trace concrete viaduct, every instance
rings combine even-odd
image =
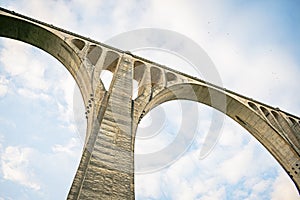
[[[86,109],[87,129],[85,144],[80,163],[68,195],[67,199],[134,199],[134,146],[136,129],[141,118],[148,112],[159,104],[172,100],[182,99],[194,101],[205,104],[218,110],[234,120],[247,130],[268,150],[287,172],[299,191],[300,185],[300,118],[254,100],[166,67],[90,39],[16,13],[0,7],[0,36],[17,40],[30,44],[45,51],[57,59],[64,65],[74,78],[80,89]],[[105,89],[100,75],[103,70],[111,71],[113,77],[109,88]],[[138,97],[133,98],[133,81],[138,83]]]

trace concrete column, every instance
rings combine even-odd
[[[94,121],[92,131],[84,150],[81,161],[67,199],[134,199],[134,154],[132,137],[133,133],[132,124],[132,64],[129,58],[121,57],[117,67],[109,90],[105,96],[99,111],[98,116]]]

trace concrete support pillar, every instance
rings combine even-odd
[[[134,164],[133,160],[134,156],[133,144],[132,114],[132,64],[129,58],[121,57],[115,73],[109,90],[104,97],[100,108],[94,121],[91,133],[83,153],[81,161],[67,199],[124,199],[134,199]]]

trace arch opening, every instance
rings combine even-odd
[[[4,15],[0,15],[0,37],[4,37],[14,39],[26,43],[43,50],[51,55],[63,64],[64,66],[70,73],[75,80],[79,88],[81,96],[86,103],[89,97],[92,92],[91,86],[89,82],[84,81],[88,76],[87,72],[83,66],[81,66],[81,61],[74,49],[73,49],[63,40],[58,36],[40,26],[21,19],[8,16]],[[66,149],[60,147],[69,145],[53,146],[53,151],[61,152]],[[72,183],[72,177],[68,183],[68,187],[66,190],[63,198],[65,197],[69,190]],[[60,195],[57,191],[53,192],[50,192],[50,194],[55,194]],[[70,146],[74,146],[74,141],[71,141]],[[59,163],[63,163],[67,160],[60,160]],[[52,180],[56,176],[52,175],[54,176],[47,180]],[[52,164],[58,162],[49,163],[49,167]],[[81,48],[79,43],[77,48]],[[53,199],[60,199],[58,198],[54,197]],[[41,199],[38,196],[37,199]],[[78,165],[74,166],[77,168]],[[58,188],[63,189],[64,187]],[[63,106],[58,106],[61,108]],[[19,193],[15,193],[16,195]]]
[[[1,153],[0,158],[2,163],[1,168],[1,186],[2,190],[1,195],[6,195],[11,190],[3,188],[15,188],[14,193],[9,195],[12,199],[22,199],[27,198],[34,199],[38,199],[42,198],[41,193],[44,192],[50,194],[50,198],[55,199],[65,198],[68,192],[79,163],[83,144],[78,135],[73,119],[72,112],[84,119],[83,102],[80,92],[78,94],[80,99],[77,103],[81,110],[74,110],[72,104],[72,94],[74,87],[77,87],[74,79],[61,63],[45,52],[30,45],[17,41],[5,38],[1,38],[0,61],[0,76],[5,77],[7,81],[7,94],[0,97],[0,148]],[[82,127],[84,134],[87,126],[83,125]],[[22,190],[27,192],[17,192]]]
[[[161,80],[162,73],[160,69],[152,66],[150,69],[151,81],[152,86],[153,86],[160,85],[158,84],[162,81]]]
[[[90,60],[91,64],[95,66],[100,57],[102,53],[102,48],[96,45],[90,45],[90,46],[87,53],[87,58]]]
[[[170,72],[166,72],[166,78],[168,82],[176,81],[177,80],[177,76],[174,74]]]
[[[76,39],[72,39],[72,43],[80,50],[82,50],[84,48],[85,44],[85,42],[79,39],[75,38]]]
[[[300,126],[299,122],[298,124],[296,120],[290,117],[289,118],[289,119],[291,123],[293,131],[294,129],[295,131],[300,133]],[[300,138],[300,135],[297,136]]]
[[[102,70],[100,75],[100,79],[101,79],[103,84],[106,91],[110,91],[109,90],[113,77],[113,73],[111,71],[107,70]]]
[[[271,114],[266,108],[261,106],[260,108],[263,113],[265,116],[269,121],[276,129],[281,130],[281,127],[279,125],[277,120],[276,120],[274,115],[273,112],[271,116]],[[278,116],[277,113],[275,115]]]
[[[120,55],[115,52],[111,51],[108,51],[107,50],[106,55],[102,68],[100,75],[100,77],[99,77],[103,84],[106,91],[109,91],[110,86],[113,79],[114,72],[115,72],[119,61]]]
[[[140,96],[143,92],[144,88],[146,87],[143,82],[143,78],[145,74],[145,70],[146,66],[145,64],[139,61],[135,61],[134,63],[133,80],[133,100]]]
[[[257,106],[253,103],[252,102],[248,102],[248,104],[251,108],[257,112],[259,112],[259,110]]]
[[[247,131],[237,123],[230,118],[226,116],[225,122],[220,140],[208,157],[203,160],[199,160],[198,156],[203,145],[205,133],[209,130],[207,120],[211,114],[212,108],[200,103],[192,101],[183,101],[185,102],[196,105],[200,108],[199,118],[200,124],[197,128],[198,132],[192,144],[185,153],[171,165],[161,169],[152,174],[151,172],[139,173],[135,172],[136,199],[147,199],[151,198],[158,199],[174,199],[179,198],[196,199],[207,194],[206,189],[200,190],[193,190],[188,196],[184,196],[184,192],[186,188],[194,188],[199,186],[204,187],[208,187],[212,190],[217,191],[220,185],[225,186],[221,188],[226,191],[227,197],[233,197],[236,192],[248,191],[244,197],[245,198],[249,197],[254,191],[254,185],[259,184],[261,181],[271,183],[266,185],[262,191],[265,195],[266,199],[271,198],[274,189],[279,179],[284,181],[287,188],[291,188],[288,192],[297,197],[297,189],[290,178],[279,164],[259,142]],[[156,140],[152,137],[148,138],[144,137],[139,139],[145,133],[141,131],[139,126],[136,134],[138,139],[135,145],[135,154],[150,153],[161,151],[162,139],[167,140],[165,145],[169,145],[175,138],[162,138],[157,137]],[[148,112],[145,116],[151,115],[152,120],[150,124],[155,120],[159,122],[164,121],[160,119],[152,119],[156,116],[152,112],[169,104],[171,106],[164,109],[169,110],[175,107],[172,105],[184,100],[171,100],[163,103]],[[166,116],[174,119],[165,121],[165,128],[174,124],[180,124],[181,122],[176,120],[180,114],[179,110],[174,109],[172,114]],[[251,186],[241,188],[237,185],[242,185],[251,182]],[[183,116],[186,118],[195,120],[194,116]],[[150,196],[147,194],[152,194],[154,189],[156,196]],[[151,136],[156,135],[150,131],[147,135]],[[157,116],[162,116],[159,112]],[[186,133],[190,130],[186,128]],[[146,127],[150,128],[149,123]],[[176,130],[171,128],[169,130]]]
[[[284,137],[276,132],[276,131],[272,126],[280,128],[275,119],[267,109],[261,106],[260,108],[264,115],[269,120],[271,124],[270,124],[264,120],[261,120],[261,116],[256,112],[255,112],[246,105],[239,101],[233,97],[224,93],[226,96],[227,102],[229,102],[225,114],[237,122],[243,127],[251,134],[267,149],[288,173],[291,169],[291,164],[287,159],[286,161],[287,156],[295,156],[297,159],[297,149],[290,148]],[[222,91],[216,90],[208,87],[204,85],[191,83],[181,83],[179,84],[170,86],[164,89],[155,96],[153,98],[148,104],[145,109],[146,113],[153,108],[165,102],[173,100],[189,100],[194,101],[205,104],[218,110],[224,113],[224,109],[218,104],[212,104],[210,98],[214,98],[211,94],[217,94],[216,96],[221,95]],[[261,139],[263,137],[272,137],[267,135],[271,134],[274,140],[279,140],[282,142],[280,144],[285,146],[279,148],[279,147],[272,143],[266,143],[266,141]],[[284,156],[279,156],[278,152],[282,151],[289,150],[289,154]],[[298,179],[293,176],[293,180],[297,188],[298,186]],[[241,115],[237,115],[235,109],[242,110]],[[251,126],[265,127],[263,129],[257,130]],[[263,123],[258,125],[255,122]],[[209,92],[213,91],[213,93]]]
[[[117,66],[119,59],[120,55],[115,52],[111,51],[107,51],[105,59],[102,70],[108,70],[112,72],[113,73],[114,73],[117,67]]]
[[[135,100],[139,95],[139,87],[138,84],[139,86],[138,80],[137,82],[134,78],[133,80],[132,87],[132,100]]]
[[[90,83],[85,82],[84,79],[89,76],[86,71],[81,67],[81,63],[80,59],[74,50],[63,40],[58,36],[42,27],[24,20],[11,17],[4,15],[0,15],[0,37],[4,37],[14,39],[31,45],[35,47],[39,48],[48,53],[54,57],[63,64],[66,68],[71,74],[79,87],[82,96],[85,102],[90,98],[86,94],[91,94],[91,87]],[[85,45],[83,45],[82,41],[75,39],[73,45],[77,44],[78,48],[80,48]],[[10,27],[14,27],[13,29]]]

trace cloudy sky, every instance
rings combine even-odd
[[[8,1],[2,0],[0,6],[94,39],[103,42],[120,33],[141,28],[162,28],[178,32],[193,40],[205,50],[214,63],[223,83],[226,88],[294,114],[300,116],[300,99],[298,79],[300,75],[300,46],[299,42],[300,28],[299,3],[281,0],[249,1],[232,0],[218,1],[145,1],[55,0],[46,1],[30,0]],[[69,189],[80,158],[83,142],[74,121],[73,108],[74,81],[62,64],[41,50],[19,42],[1,38],[0,43],[0,199],[65,199]],[[210,124],[212,109],[195,103],[179,102],[169,102],[154,110],[146,117],[138,131],[138,137],[143,134],[140,130],[153,125],[155,112],[164,112],[166,116],[162,128],[157,135],[146,141],[137,141],[136,153],[158,151],[174,139],[182,121],[182,110],[197,106],[199,110],[197,134],[191,147],[183,156],[172,165],[156,172],[135,175],[136,199],[274,199],[298,199],[296,187],[276,161],[254,138],[231,119],[225,118],[219,140],[213,151],[204,159],[199,160],[199,153]],[[179,65],[174,56],[159,52],[137,51],[133,53],[147,56],[151,59],[185,72],[189,71],[191,67],[186,64]],[[76,104],[82,104],[79,99]],[[193,118],[193,115],[183,117]]]

